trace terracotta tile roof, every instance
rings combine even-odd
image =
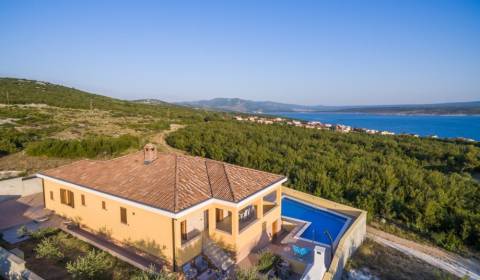
[[[110,160],[83,160],[39,173],[44,175],[144,204],[176,213],[211,198],[215,198],[232,202],[238,202],[251,195],[285,178],[284,176],[274,174],[247,168],[203,158],[167,153],[158,153],[157,159],[149,164],[144,164],[144,157],[143,152],[138,152]]]

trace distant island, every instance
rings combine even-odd
[[[341,113],[358,113],[381,114],[429,115],[480,115],[480,101],[443,103],[433,104],[425,104],[385,105],[363,106],[334,106],[312,105],[314,106],[291,104],[281,103],[269,101],[255,101],[236,98],[215,98],[210,100],[190,101],[176,103],[180,105],[197,108],[246,113],[264,113],[287,112],[318,112]],[[161,101],[153,99],[139,101],[146,103],[157,103]]]

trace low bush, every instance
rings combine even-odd
[[[58,243],[56,239],[53,237],[43,238],[42,241],[35,247],[34,251],[36,252],[36,258],[44,258],[55,261],[59,261],[63,259],[64,255],[60,248]]]
[[[25,236],[30,235],[31,233],[25,225],[23,225],[19,228],[18,228],[16,232],[17,236],[17,237],[21,238]]]
[[[238,269],[235,271],[235,275],[237,280],[265,280],[268,278],[264,276],[259,274],[259,272],[258,267],[254,266],[253,267],[246,269]]]
[[[264,273],[269,271],[272,267],[281,261],[281,258],[277,255],[273,254],[270,250],[265,250],[260,254],[258,262],[258,267],[259,271]]]
[[[57,233],[58,233],[59,229],[50,227],[45,227],[47,228],[41,228],[35,231],[31,232],[31,237],[35,239],[40,239],[51,236]]]
[[[98,251],[93,249],[84,256],[78,257],[74,262],[68,262],[66,266],[67,270],[72,276],[73,279],[80,279],[84,280],[91,279],[111,279],[112,269],[115,263],[115,259],[103,251]]]
[[[137,149],[140,147],[140,141],[138,137],[127,135],[123,135],[118,137],[94,136],[90,136],[80,140],[69,140],[47,139],[42,141],[29,144],[26,150],[27,154],[34,156],[43,156],[69,158],[77,158],[82,157],[93,158],[101,156],[115,156],[128,149],[133,147]]]
[[[164,269],[163,269],[158,272],[156,272],[155,266],[151,265],[147,271],[142,271],[137,274],[133,276],[132,276],[130,280],[173,280],[178,279],[178,278],[175,273],[169,272]]]

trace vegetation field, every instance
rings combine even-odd
[[[354,133],[343,134],[334,132],[278,125],[264,125],[248,123],[222,121],[197,124],[178,131],[167,138],[169,144],[192,154],[272,172],[287,175],[289,179],[287,184],[296,189],[329,199],[351,205],[368,211],[370,220],[385,220],[408,231],[428,238],[433,242],[452,251],[462,251],[468,248],[480,250],[480,184],[469,174],[480,168],[480,148],[474,144],[450,142],[404,136],[395,137]]]
[[[115,99],[49,83],[20,79],[0,78],[0,170],[17,170],[29,173],[63,164],[79,158],[109,158],[136,150],[147,141],[163,142],[165,131],[172,123],[184,127],[166,138],[169,145],[192,154],[263,170],[288,175],[290,187],[332,200],[348,204],[369,211],[369,221],[386,221],[384,228],[427,239],[449,250],[463,252],[472,249],[477,253],[480,249],[480,184],[470,175],[480,173],[480,148],[478,144],[401,136],[386,136],[357,133],[341,133],[279,125],[263,125],[233,121],[231,114],[186,108],[165,103],[148,104]]]
[[[142,274],[140,270],[102,251],[97,250],[90,245],[62,231],[55,229],[46,228],[33,233],[31,238],[14,245],[9,244],[0,239],[2,246],[8,249],[19,248],[24,254],[24,258],[26,262],[27,268],[31,270],[43,278],[48,280],[69,279],[142,279],[138,277]]]
[[[0,78],[0,170],[17,170],[31,173],[44,168],[50,168],[77,158],[107,158],[137,150],[147,141],[155,141],[159,133],[169,128],[171,124],[189,124],[225,118],[225,114],[176,106],[165,103],[153,104],[145,104],[115,99],[53,84],[29,80],[5,78]]]
[[[459,278],[451,274],[436,268],[416,258],[404,254],[394,249],[383,246],[368,239],[367,239],[347,263],[343,277],[344,280],[354,279],[358,279],[359,273],[365,276],[376,277],[376,279],[389,280],[408,280],[413,279],[436,280],[453,280]]]

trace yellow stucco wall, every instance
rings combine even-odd
[[[45,179],[44,180],[44,191],[46,208],[54,211],[58,214],[77,221],[83,226],[97,233],[102,233],[115,240],[124,243],[133,245],[137,248],[164,259],[171,264],[173,253],[172,246],[172,219],[161,215],[115,201],[111,200],[89,193],[77,190],[61,184]],[[60,188],[71,190],[74,194],[75,208],[60,203]],[[120,222],[120,207],[127,208],[127,225]],[[85,197],[85,207],[81,203],[81,197],[82,193]],[[106,210],[102,210],[102,201],[106,202]],[[52,201],[50,198],[50,191],[52,191],[54,196]]]
[[[210,224],[210,237],[225,248],[234,252],[237,262],[241,261],[244,258],[257,246],[262,245],[258,242],[265,244],[272,239],[272,225],[274,221],[277,221],[277,230],[281,229],[281,191],[282,186],[280,185],[271,191],[276,191],[276,200],[277,206],[263,216],[263,196],[259,197],[250,203],[244,205],[257,205],[257,220],[240,231],[238,225],[238,213],[241,209],[226,207],[222,205],[212,205],[209,212],[211,217],[209,218]],[[215,208],[220,208],[226,211],[232,211],[232,216],[233,220],[232,225],[232,235],[215,229]]]
[[[54,211],[58,214],[69,218],[78,222],[83,226],[94,232],[104,234],[110,238],[117,241],[130,244],[151,254],[165,259],[169,264],[173,264],[173,247],[175,247],[175,262],[178,268],[202,252],[202,237],[200,236],[182,244],[180,225],[183,220],[187,220],[187,224],[192,223],[192,219],[198,219],[200,213],[208,209],[208,236],[218,244],[226,249],[233,252],[237,261],[243,259],[263,238],[267,237],[267,242],[272,238],[272,223],[277,220],[277,229],[281,228],[281,185],[274,189],[277,194],[277,207],[271,210],[263,216],[262,202],[264,197],[262,196],[245,205],[256,204],[258,213],[262,213],[257,220],[239,232],[238,223],[238,213],[241,209],[217,203],[211,203],[206,206],[178,219],[172,219],[166,216],[116,201],[88,192],[81,191],[63,184],[58,183],[44,178],[44,191],[46,208]],[[216,229],[215,212],[216,208],[232,212],[232,230],[231,234]],[[73,208],[60,202],[60,188],[74,192],[75,207]],[[120,207],[126,208],[128,224],[121,223],[120,216]],[[81,205],[81,194],[85,196],[86,206]],[[106,202],[106,210],[102,209],[102,201]],[[49,199],[51,190],[54,196],[53,200]]]

